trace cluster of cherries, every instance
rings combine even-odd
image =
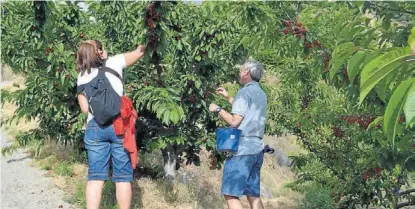
[[[378,167],[376,167],[370,170],[367,170],[363,171],[362,176],[362,178],[366,181],[372,178],[372,177],[376,177],[380,176],[380,173],[385,169]]]
[[[372,116],[363,116],[356,115],[352,116],[343,116],[339,118],[344,121],[345,121],[350,124],[355,124],[355,123],[359,124],[360,127],[364,129],[367,129],[369,125],[375,118]],[[381,125],[377,125],[378,129],[380,126]]]
[[[298,37],[296,38],[301,38],[306,35],[308,31],[303,25],[300,21],[297,22],[293,20],[284,20],[285,27],[282,31],[285,35],[292,34],[292,35]],[[306,48],[319,47],[321,47],[321,43],[319,41],[315,40],[311,42],[307,40],[304,40],[304,44]]]
[[[149,46],[154,49],[157,47],[158,39],[158,35],[156,31],[156,29],[155,22],[159,22],[161,20],[162,16],[162,14],[161,13],[156,11],[155,6],[155,4],[160,4],[157,2],[153,2],[155,3],[150,3],[147,9],[145,17],[145,21],[147,25],[148,28],[147,33],[149,38],[148,42],[148,46]]]
[[[50,47],[46,47],[45,50],[45,55],[48,56],[51,51],[52,53],[52,49]]]

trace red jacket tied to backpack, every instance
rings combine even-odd
[[[135,139],[135,122],[138,116],[136,111],[133,106],[131,99],[125,96],[121,96],[121,106],[120,115],[115,119],[113,123],[116,135],[124,135],[123,143],[123,147],[130,153],[130,157],[133,169],[135,169],[138,162],[138,152]]]

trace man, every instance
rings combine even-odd
[[[256,61],[248,61],[240,67],[239,81],[244,87],[239,90],[234,98],[230,97],[224,88],[217,88],[216,93],[226,98],[232,105],[232,110],[231,115],[216,104],[210,104],[209,109],[211,112],[215,112],[228,124],[232,127],[240,129],[242,131],[237,152],[232,154],[225,162],[224,167],[221,191],[227,203],[229,209],[242,209],[242,205],[239,199],[240,196],[246,195],[252,209],[262,209],[263,205],[260,196],[260,171],[263,161],[263,149],[264,147],[262,139],[264,134],[267,102],[267,97],[258,82],[264,74],[264,68],[262,64]]]

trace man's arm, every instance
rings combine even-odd
[[[244,118],[240,115],[236,114],[231,114],[224,110],[222,110],[219,112],[219,116],[228,124],[233,128],[238,128],[241,123],[243,119]]]
[[[222,109],[218,114],[227,124],[234,128],[238,128],[241,123],[244,117],[238,114],[231,114],[226,111]],[[211,104],[209,108],[209,109],[211,112],[215,112],[215,111],[218,106],[215,104]]]
[[[229,95],[227,91],[222,87],[220,87],[216,89],[216,94],[223,96],[230,104],[233,104],[234,98],[230,96]]]
[[[230,96],[229,96],[225,98],[227,99],[227,101],[231,104],[233,104],[234,98]]]

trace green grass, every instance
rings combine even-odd
[[[104,185],[101,202],[101,207],[99,208],[106,209],[116,209],[118,208],[117,204],[115,188],[115,184],[114,183],[110,181],[106,181]]]
[[[103,209],[118,209],[118,205],[117,203],[115,189],[115,185],[114,183],[110,181],[106,181],[103,189],[101,203],[100,208]],[[76,191],[73,198],[71,198],[70,203],[74,203],[81,207],[81,208],[86,209],[86,182],[82,181],[78,181],[77,183],[76,181]]]
[[[59,175],[64,176],[72,176],[73,174],[73,169],[72,171],[73,164],[67,161],[63,161],[59,162],[55,168],[55,172]]]
[[[44,159],[39,160],[38,163],[41,169],[46,170],[52,170],[54,166],[58,161],[59,160],[55,157],[57,156],[52,155],[48,157],[47,157]]]
[[[78,205],[79,206],[84,209],[86,209],[86,183],[81,181],[74,183],[76,184],[76,188],[75,193],[71,199],[70,197],[70,201],[68,201],[69,203]]]
[[[334,208],[334,202],[331,196],[330,195],[330,189],[317,185],[312,185],[306,190],[304,199],[302,200],[298,206],[298,209],[330,209]]]

